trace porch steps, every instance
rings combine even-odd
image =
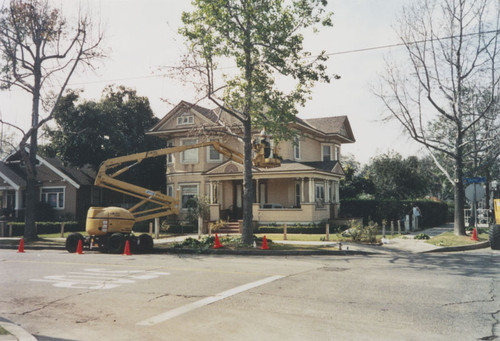
[[[223,227],[216,231],[217,233],[222,234],[238,234],[240,233],[239,228],[239,224],[236,220],[236,222],[230,222],[226,223]]]

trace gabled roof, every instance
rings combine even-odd
[[[1,178],[13,188],[17,190],[17,189],[22,188],[26,186],[26,182],[24,178],[23,177],[18,175],[9,165],[4,162],[0,161],[0,178]]]
[[[348,118],[345,116],[336,116],[308,119],[303,119],[296,117],[296,122],[291,124],[302,130],[305,129],[315,135],[326,137],[336,137],[343,143],[353,143],[355,140]],[[184,101],[182,101],[169,112],[153,127],[149,130],[149,134],[158,134],[166,131],[161,129],[181,111],[190,110],[196,113],[212,124],[221,127],[229,125],[239,124],[236,119],[223,111],[219,108],[215,109],[210,109]],[[224,125],[220,122],[223,121]]]
[[[341,139],[345,143],[351,143],[356,142],[348,119],[345,115],[343,116],[335,116],[318,118],[308,119],[303,119],[297,118],[296,123],[300,126],[302,126],[309,130],[313,132],[330,136],[334,135]]]
[[[82,185],[89,185],[93,184],[95,176],[95,172],[88,167],[78,168],[67,166],[60,160],[56,158],[41,157],[40,155],[37,155],[37,161],[41,164],[45,166],[63,180],[69,183],[76,188],[78,188]],[[5,162],[0,162],[0,176],[13,187],[17,189],[26,186],[26,172],[22,166],[21,168],[19,152],[16,152],[7,157]],[[12,186],[13,183],[17,186]]]
[[[94,181],[96,175],[90,166],[85,166],[81,168],[77,168],[66,165],[60,160],[56,158],[45,158],[46,161],[70,178],[80,185],[93,185]]]

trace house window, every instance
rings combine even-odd
[[[325,188],[324,183],[316,183],[315,186],[315,199],[316,203],[318,206],[322,206],[324,204],[325,200]]]
[[[301,185],[300,183],[296,183],[295,186],[295,207],[301,207]]]
[[[182,185],[180,186],[181,196],[181,206],[184,210],[188,208],[188,201],[198,196],[198,185],[194,184],[195,185]]]
[[[340,161],[340,148],[339,146],[335,146],[335,160]]]
[[[295,137],[294,140],[294,159],[296,160],[300,160],[301,156],[300,149],[300,139],[297,137]]]
[[[173,158],[173,154],[171,153],[172,154],[167,154],[167,164],[173,164],[174,160]],[[168,140],[170,141],[167,141],[167,148],[170,148],[174,146],[174,144],[172,140]]]
[[[177,118],[177,125],[186,125],[193,124],[194,122],[194,116],[192,115],[184,115]]]
[[[174,197],[174,187],[171,183],[170,185],[167,185],[167,196]]]
[[[41,202],[43,202],[47,203],[52,207],[58,209],[64,209],[64,199],[65,189],[62,187],[55,187],[51,188],[42,188],[41,191]]]
[[[195,148],[193,149],[189,149],[182,152],[181,162],[183,163],[187,163],[191,164],[194,163],[198,163],[198,150],[199,149]],[[181,141],[181,145],[185,146],[188,145],[193,145],[197,143],[197,139],[185,139]]]
[[[325,161],[331,161],[332,159],[332,146],[330,145],[322,145],[322,160]]]
[[[219,153],[213,146],[209,146],[208,149],[207,154],[207,158],[208,162],[222,162],[222,154]],[[210,141],[217,141],[216,139],[212,139]]]

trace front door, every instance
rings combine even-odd
[[[243,186],[241,181],[236,181],[234,182],[233,191],[233,209],[231,217],[231,219],[235,220],[239,220],[242,219],[243,215]]]

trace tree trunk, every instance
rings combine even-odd
[[[242,238],[242,242],[246,244],[253,244],[253,228],[252,224],[253,218],[253,214],[252,210],[254,195],[253,195],[252,172],[252,162],[251,123],[250,118],[244,122],[244,134],[243,138],[244,144],[244,160],[243,183],[243,215]]]
[[[24,237],[26,241],[34,240],[38,239],[35,222],[35,215],[36,205],[39,199],[37,193],[37,179],[36,158],[38,150],[37,128],[39,121],[40,91],[41,87],[41,65],[39,55],[38,53],[35,62],[35,66],[32,105],[32,121],[31,128],[35,130],[31,131],[28,161],[26,165],[27,182],[26,193],[25,224]]]
[[[465,235],[465,222],[464,218],[465,198],[465,192],[463,184],[463,154],[462,149],[463,147],[458,144],[457,152],[455,162],[455,174],[454,197],[454,235]],[[461,143],[462,139],[458,138],[458,142]]]

